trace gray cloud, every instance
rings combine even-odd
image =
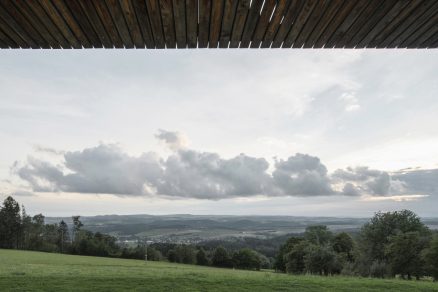
[[[167,146],[172,150],[177,151],[177,150],[185,148],[187,145],[187,139],[182,133],[178,132],[169,131],[161,129],[159,129],[157,134],[154,136],[158,139],[166,143]]]
[[[64,152],[62,163],[57,165],[50,162],[29,157],[25,164],[15,163],[12,169],[14,173],[29,184],[30,188],[36,192],[62,192],[104,194],[112,194],[122,196],[151,196],[178,197],[215,200],[238,197],[247,197],[260,195],[269,196],[298,196],[302,197],[335,195],[354,196],[368,195],[375,196],[386,196],[418,193],[423,194],[438,193],[438,170],[418,170],[393,173],[362,167],[339,169],[330,174],[318,157],[298,153],[285,160],[276,160],[270,172],[268,160],[242,154],[230,159],[221,158],[219,154],[181,148],[180,133],[161,130],[156,136],[176,149],[169,157],[163,158],[151,151],[138,156],[131,156],[122,151],[118,146],[111,144],[104,144],[78,151]]]

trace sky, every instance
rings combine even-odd
[[[410,209],[422,216],[438,216],[438,54],[436,50],[0,50],[0,199],[12,194],[32,214],[41,213],[50,216],[113,214],[189,214],[264,215],[364,217],[379,211]]]

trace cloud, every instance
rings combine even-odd
[[[34,145],[34,149],[36,152],[49,153],[47,154],[58,155],[62,155],[66,152],[64,151],[57,150],[53,148],[47,147],[40,145]]]
[[[276,159],[271,171],[269,162],[265,158],[253,157],[243,153],[231,158],[223,158],[218,153],[203,152],[185,148],[180,138],[185,136],[176,132],[162,130],[155,136],[172,147],[173,153],[167,157],[160,157],[157,153],[147,152],[137,156],[131,156],[114,144],[104,144],[78,151],[65,151],[59,165],[30,156],[24,164],[16,163],[12,168],[13,172],[27,182],[33,192],[51,192],[109,194],[121,196],[159,196],[169,198],[189,198],[215,200],[231,198],[267,197],[282,196],[307,197],[340,195],[354,197],[386,197],[400,200],[407,199],[417,199],[432,194],[438,194],[438,170],[406,170],[395,173],[372,169],[362,166],[336,170],[331,174],[318,157],[298,153],[285,159]]]
[[[154,136],[158,139],[166,143],[166,144],[171,150],[175,151],[181,149],[186,148],[188,143],[188,140],[182,133],[163,130],[164,129],[159,129],[158,133]]]

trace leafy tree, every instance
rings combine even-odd
[[[261,261],[257,253],[254,251],[250,249],[246,248],[244,248],[235,253],[234,254],[232,258],[233,262],[235,268],[241,269],[256,270],[260,270],[261,265]]]
[[[216,248],[213,254],[212,261],[212,265],[218,267],[232,267],[232,262],[230,257],[227,251],[224,247],[220,246]]]
[[[323,225],[314,225],[316,226],[311,226],[307,227],[304,234],[304,238],[309,242],[316,245],[324,245],[328,243],[332,238],[332,233],[328,228],[327,226]]]
[[[290,252],[291,252],[295,245],[296,245],[303,241],[303,238],[294,237],[290,237],[286,242],[285,244],[281,246],[275,260],[274,267],[276,270],[285,272],[286,270],[286,265],[287,259],[284,257]]]
[[[334,251],[338,254],[338,258],[342,260],[343,261],[353,262],[354,258],[354,251],[353,253],[354,247],[354,241],[352,237],[347,233],[346,232],[342,232],[338,234],[332,239],[332,246]]]
[[[412,274],[418,279],[424,274],[424,264],[423,259],[420,254],[427,244],[427,238],[421,237],[418,232],[407,232],[405,233],[400,233],[391,237],[389,242],[385,250],[385,254],[388,258],[393,274],[400,274],[403,279],[406,274],[410,281]]]
[[[0,247],[7,248],[18,248],[21,237],[22,225],[20,213],[20,207],[18,203],[10,195],[3,201],[3,207],[0,208]]]
[[[147,247],[146,250],[147,256],[147,260],[150,261],[160,261],[162,259],[162,255],[161,252],[152,247]]]
[[[171,262],[177,262],[177,260],[178,260],[176,251],[174,249],[170,249],[168,252],[167,257],[170,263]]]
[[[328,246],[314,245],[310,245],[307,249],[307,251],[304,259],[306,268],[307,271],[314,274],[327,275],[340,272],[340,268],[338,263],[336,260],[336,255],[334,251]]]
[[[433,239],[431,240],[429,248],[425,249],[423,253],[423,258],[425,262],[426,265],[425,265],[429,275],[431,275],[434,279],[434,281],[438,281],[438,235],[435,235]]]
[[[72,216],[73,225],[72,234],[72,239],[73,241],[76,240],[76,234],[79,233],[80,229],[83,225],[81,221],[80,220],[80,216]]]
[[[309,242],[305,240],[301,240],[301,241],[294,245],[290,251],[290,252],[285,255],[284,259],[286,263],[286,272],[296,274],[300,274],[304,272],[305,272],[305,258],[309,244]]]
[[[58,227],[58,248],[59,248],[61,253],[64,253],[68,247],[68,246],[70,242],[68,227],[66,223],[62,220],[61,221]]]
[[[209,265],[209,262],[205,252],[203,248],[200,248],[197,253],[196,257],[196,261],[198,265],[202,265],[205,266]]]

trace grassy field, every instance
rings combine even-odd
[[[374,279],[339,277],[295,276],[274,273],[269,271],[254,272],[194,266],[161,262],[145,262],[137,260],[129,260],[65,255],[25,251],[5,250],[0,250],[0,291],[225,291],[229,292],[240,291],[385,291],[438,291],[438,283],[424,281],[382,280]]]

